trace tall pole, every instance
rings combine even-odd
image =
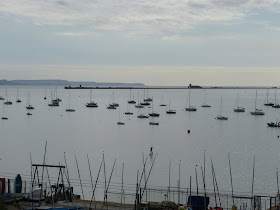
[[[169,180],[168,193],[168,200],[170,200],[170,189],[171,175],[171,160],[169,163]]]
[[[75,157],[77,169],[79,177],[80,184],[81,188],[82,196],[84,201],[84,205],[86,208],[86,203],[85,202],[83,189],[81,179],[80,173],[77,160],[76,156],[76,152],[75,154]]]
[[[197,172],[197,168],[195,167],[196,181],[197,193],[197,197],[198,195],[198,181]],[[196,164],[196,166],[197,166],[197,165]]]
[[[232,177],[231,164],[230,157],[230,153],[228,153],[229,164],[230,174],[231,183],[232,193],[233,205],[235,205],[233,191],[233,182]]]
[[[205,178],[204,180],[205,176],[205,174],[204,176],[202,165],[201,168],[202,176],[204,188],[204,209],[207,210],[206,199],[207,201],[206,196],[206,191]]]
[[[278,198],[279,196],[279,180],[278,171],[278,167],[276,172],[277,178],[277,186]]]
[[[181,159],[179,162],[179,173],[178,186],[178,210],[180,210],[180,177],[181,163]]]
[[[253,169],[252,184],[251,199],[251,210],[253,207],[253,197],[254,183],[254,175],[255,171],[254,173],[255,169],[255,154],[254,156],[253,165]]]

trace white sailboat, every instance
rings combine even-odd
[[[98,104],[93,101],[92,100],[92,89],[90,89],[90,102],[86,104],[86,107],[93,108],[97,108],[98,106]]]
[[[46,94],[46,87],[45,89],[45,93],[44,100],[46,100],[47,99]]]
[[[108,107],[107,105],[107,109],[116,109],[116,107],[119,107],[119,104],[114,102],[114,90],[113,92],[112,99],[112,103],[109,103]]]
[[[207,108],[212,106],[210,104],[209,106],[206,102],[206,91],[204,89],[204,94],[205,92],[204,97],[205,95],[204,100],[204,104],[201,105],[201,107]]]
[[[245,112],[245,108],[241,107],[239,107],[239,94],[238,94],[236,102],[236,108],[234,108],[234,112]]]
[[[220,110],[220,114],[215,118],[218,120],[228,120],[228,117],[222,116],[222,96],[221,98],[221,103]]]
[[[75,112],[75,109],[70,108],[70,90],[69,93],[69,105],[68,109],[65,110],[68,112]]]
[[[153,98],[150,98],[148,95],[148,87],[147,89],[147,98],[145,98],[145,96],[144,97],[144,102],[152,102],[153,100]],[[145,95],[145,88],[144,90],[144,95]]]
[[[188,100],[189,98],[188,103],[189,106],[187,107],[185,107],[185,111],[191,111],[192,112],[197,110],[198,109],[192,106],[191,106],[190,102],[191,104],[191,99],[190,101],[191,97],[191,89],[189,89],[189,93]]]
[[[265,114],[261,109],[257,109],[257,105],[256,107],[257,103],[257,89],[256,91],[255,106],[255,111],[250,112],[252,116],[253,115],[264,115]]]

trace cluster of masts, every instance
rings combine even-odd
[[[152,112],[147,115],[141,113],[136,117],[142,119],[153,117],[151,118],[158,117],[161,115],[153,111],[153,98],[148,96],[148,89],[147,91],[147,95],[145,98],[145,90],[144,93],[144,97],[142,102],[139,101],[139,91],[138,94],[138,99],[137,103],[134,99],[134,94],[132,98],[130,89],[130,97],[127,103],[136,107],[134,108],[141,109],[145,107],[152,108]],[[54,92],[51,89],[51,103],[48,104],[48,106],[53,107],[57,107],[62,100],[57,97],[57,89],[55,89]],[[191,105],[191,89],[189,89],[189,93],[187,103],[185,109],[185,111],[193,112],[198,111],[196,107]],[[245,108],[239,105],[239,95],[238,93],[235,105],[233,111],[238,113],[245,112]],[[277,104],[276,91],[275,89],[275,104],[268,100],[268,90],[266,99],[265,106],[270,106],[274,108],[280,108],[280,104]],[[252,116],[253,115],[263,115],[265,114],[262,110],[257,108],[257,92],[256,90],[255,107],[254,111],[250,112]],[[114,91],[107,108],[108,109],[117,109],[120,105],[114,101]],[[90,90],[90,98],[89,102],[85,104],[86,107],[93,108],[97,108],[98,104],[92,100],[92,90]],[[27,115],[33,115],[30,111],[35,108],[30,103],[30,94],[28,91],[28,98],[26,108],[28,111]],[[214,119],[221,120],[228,120],[228,117],[222,115],[222,98],[221,96],[220,110],[220,114]],[[3,100],[3,105],[12,105],[12,101],[8,101],[8,94],[6,88],[6,98],[0,96],[0,100]],[[166,109],[166,114],[176,114],[176,110],[171,109],[171,101],[169,101],[169,106],[167,110]],[[206,90],[205,93],[204,103],[200,106],[203,108],[209,108],[212,106],[206,103]],[[64,111],[71,112],[75,112],[75,109],[70,108],[70,91],[69,93],[69,107]],[[159,106],[163,107],[167,106],[163,101],[163,95]],[[19,96],[19,91],[17,88],[17,97],[16,102],[21,103]],[[159,122],[154,122],[154,120],[148,123],[151,125],[159,125]],[[3,115],[2,119],[6,120],[8,119],[4,114],[4,106],[3,107]],[[133,112],[128,111],[123,114],[128,115],[133,115]],[[118,125],[122,125],[126,124],[119,120]],[[46,88],[45,90],[45,95],[44,99],[47,100],[46,93]]]

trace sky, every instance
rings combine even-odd
[[[125,82],[140,82],[149,85],[185,85],[190,83],[204,85],[237,85],[278,86],[280,59],[280,0],[134,0],[0,0],[0,79],[66,79],[72,81]]]

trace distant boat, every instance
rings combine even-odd
[[[207,108],[212,106],[210,104],[209,106],[206,102],[206,91],[204,89],[204,94],[205,92],[204,97],[204,104],[201,105],[201,107]]]
[[[149,122],[149,125],[159,125],[159,122]]]
[[[140,118],[149,118],[149,116],[147,115],[141,114],[136,117]]]
[[[86,104],[86,107],[93,108],[97,108],[98,106],[98,104],[92,101],[92,90],[90,90],[90,102]]]
[[[255,110],[251,112],[250,111],[251,115],[264,115],[265,114],[261,109],[257,109],[257,89],[256,91],[255,106]]]
[[[26,109],[31,110],[35,109],[34,108],[30,103],[30,93],[28,90],[28,97]]]
[[[280,126],[280,122],[275,122],[277,123],[271,122],[266,124],[268,125],[266,126],[271,127],[275,127],[279,128]]]
[[[160,105],[158,106],[166,106],[166,105],[163,101],[163,94],[161,97]]]
[[[222,116],[221,112],[222,114],[222,96],[221,98],[221,103],[220,110],[220,114],[215,118],[218,120],[228,120],[228,117]]]
[[[147,102],[151,102],[154,100],[148,96],[148,87],[147,89],[147,96],[145,99],[145,88],[144,91],[144,100],[142,101]]]
[[[169,101],[169,108],[168,106],[169,110],[166,110],[166,114],[176,114],[176,110],[171,110],[171,101]]]
[[[236,102],[236,108],[234,108],[234,112],[245,112],[245,108],[241,107],[239,107],[239,94],[238,94]]]
[[[133,113],[131,112],[126,112],[123,114],[128,115],[133,115]]]
[[[161,115],[158,113],[154,112],[153,107],[153,102],[152,105],[152,113],[149,113],[149,116],[154,117],[159,117]]]
[[[3,106],[3,115],[2,120],[8,120],[8,118],[6,116],[5,118],[4,109],[5,106]]]
[[[135,108],[144,108],[144,106],[139,103],[139,90],[138,93],[138,102],[136,106],[135,104]]]
[[[277,89],[275,89],[275,103],[271,106],[274,108],[280,108],[280,104],[277,104]]]
[[[191,89],[189,89],[189,93],[188,100],[189,98],[188,103],[189,106],[184,108],[186,109],[184,110],[188,111],[192,111],[190,112],[197,111],[197,108],[196,108],[192,106],[191,106],[190,102],[191,102],[190,98],[191,100]]]
[[[70,89],[69,92],[69,106],[67,110],[66,108],[66,112],[75,112],[75,109],[70,108]]]
[[[0,100],[4,100],[5,98],[1,96],[0,95]]]
[[[29,116],[33,114],[28,112],[27,115]]]
[[[267,90],[266,103],[263,105],[268,106],[272,106],[275,104],[271,102],[269,102],[269,96],[268,98],[269,93],[269,89]]]
[[[47,99],[46,94],[46,87],[45,89],[45,93],[44,100],[46,100]]]
[[[53,107],[58,107],[59,105],[59,100],[57,99],[56,99],[52,100],[53,101],[49,104],[47,105]]]
[[[12,102],[8,100],[8,96],[7,87],[6,90],[6,99],[7,101],[3,103],[6,105],[12,105]]]
[[[131,97],[131,88],[130,90],[130,99],[128,100],[128,104],[136,104],[136,101],[134,99],[134,93],[133,96],[133,100]]]
[[[112,101],[111,105],[110,103],[108,107],[107,105],[107,109],[116,109],[116,107],[119,107],[119,104],[114,102],[114,90],[113,92]]]
[[[145,106],[149,106],[151,104],[149,102],[145,101],[141,103],[140,104],[140,105]]]
[[[21,103],[21,100],[19,98],[19,89],[17,87],[17,100],[16,101],[17,103]]]
[[[119,125],[124,125],[126,123],[122,122],[121,123],[120,116],[120,108],[119,110],[119,121],[116,123]]]

